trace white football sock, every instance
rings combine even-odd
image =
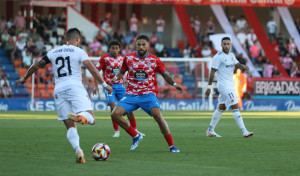
[[[85,111],[78,113],[79,114],[84,116],[88,119],[88,123],[91,124],[95,123],[94,122],[94,118],[89,112]]]
[[[210,125],[208,129],[208,131],[212,131],[210,132],[214,131],[215,126],[216,126],[220,119],[222,115],[223,111],[218,108],[217,108],[214,113],[212,117],[212,119],[210,123]]]
[[[68,139],[75,151],[75,153],[80,152],[82,152],[82,150],[79,145],[79,136],[77,132],[77,129],[73,127],[72,127],[68,129],[67,132],[67,137]]]
[[[242,116],[241,115],[239,109],[233,109],[233,116],[239,128],[241,129],[242,133],[248,132],[247,131],[247,130],[243,122]]]

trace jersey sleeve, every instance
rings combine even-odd
[[[221,57],[218,57],[218,55],[215,55],[213,58],[213,60],[211,68],[218,69],[221,63]]]
[[[82,62],[86,60],[89,60],[89,58],[86,52],[82,50],[81,49],[82,52],[80,60]]]
[[[105,61],[103,57],[103,55],[98,62],[96,66],[96,67],[99,71],[102,70],[104,65],[105,65]]]
[[[127,60],[127,56],[125,56],[123,60],[122,66],[121,66],[120,70],[123,74],[124,73],[128,70]]]
[[[166,70],[166,68],[162,61],[158,58],[157,59],[157,66],[155,71],[161,74],[164,74]]]

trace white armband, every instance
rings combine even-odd
[[[101,83],[103,84],[99,84],[105,88],[109,85],[105,82]]]
[[[212,85],[208,85],[207,88],[208,89],[212,89],[214,87]]]
[[[175,81],[173,85],[175,87],[177,84]]]

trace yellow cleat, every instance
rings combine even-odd
[[[76,163],[85,163],[85,160],[83,152],[77,152],[76,155]]]
[[[81,124],[87,124],[88,122],[88,120],[85,116],[77,114],[70,113],[69,115],[68,113],[68,119],[73,120],[75,122],[77,122]]]

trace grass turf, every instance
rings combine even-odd
[[[112,138],[113,132],[111,121],[108,117],[109,112],[94,112],[98,119],[95,126],[85,125],[87,126],[78,125],[81,146],[86,156],[87,164],[76,164],[74,152],[66,138],[66,130],[62,122],[56,120],[56,112],[1,112],[0,117],[0,175],[65,175],[69,174],[73,176],[78,175],[177,175],[252,175],[299,175],[300,152],[299,127],[300,121],[299,112],[275,112],[271,113],[255,112],[248,112],[242,113],[246,127],[251,131],[254,131],[254,136],[250,138],[243,138],[230,112],[224,114],[216,130],[223,138],[209,138],[204,135],[209,124],[212,112],[178,111],[168,111],[162,112],[169,125],[176,146],[180,149],[182,153],[170,153],[167,144],[160,132],[158,126],[152,118],[140,111],[136,112],[137,123],[138,129],[147,135],[135,151],[129,151],[132,141],[131,137],[122,129],[120,138]],[[110,146],[112,153],[109,159],[103,162],[94,160],[90,154],[91,147],[98,142],[104,142]]]

